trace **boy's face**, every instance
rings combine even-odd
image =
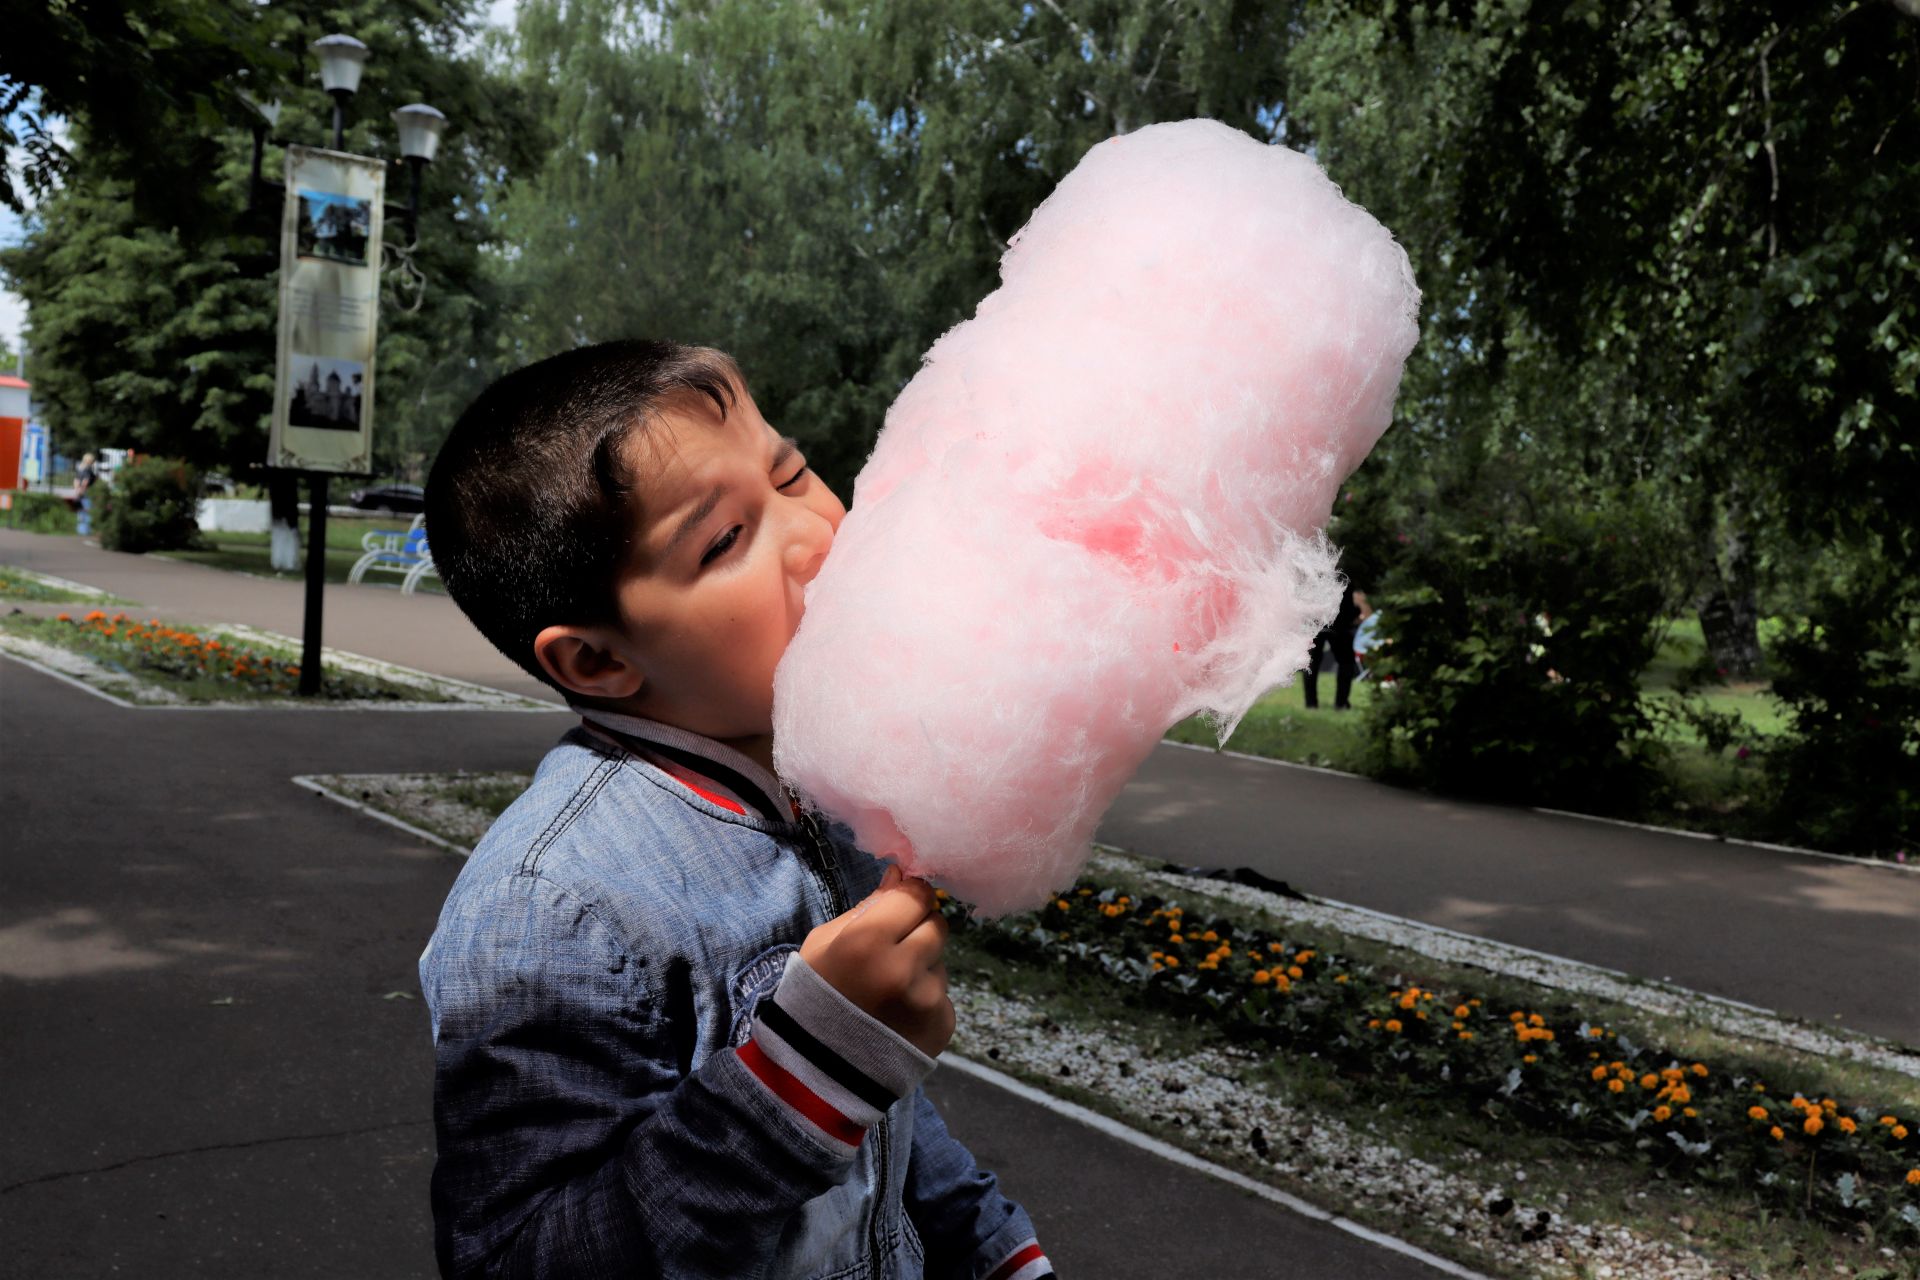
[[[733,744],[765,763],[770,754],[773,673],[802,617],[804,588],[818,574],[846,511],[842,503],[811,470],[795,444],[768,425],[744,391],[723,423],[695,420],[698,408],[667,412],[651,432],[629,438],[626,462],[637,480],[636,550],[616,585],[625,655],[640,677],[639,690],[623,699],[628,711]]]

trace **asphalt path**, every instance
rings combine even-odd
[[[1351,777],[1161,745],[1123,793],[1098,832],[1101,840],[1185,864],[1253,867],[1313,894],[1716,994],[1816,1021],[1919,1044],[1920,872],[1858,864],[1435,797]],[[242,622],[297,635],[300,625],[300,588],[176,562],[104,552],[73,538],[0,531],[0,560],[75,579],[190,619]],[[485,644],[444,596],[403,596],[389,587],[331,587],[327,594],[327,638],[334,646],[541,697],[548,692]]]
[[[38,1277],[385,1277],[433,1273],[427,1187],[432,1161],[430,1033],[414,966],[460,860],[289,783],[308,772],[529,769],[566,725],[564,717],[492,712],[151,711],[124,708],[0,658],[0,1015],[0,1072],[8,1097],[7,1139],[0,1143],[0,1273]],[[958,1073],[936,1073],[933,1086],[957,1135],[993,1164],[1040,1221],[1045,1244],[1066,1277],[1160,1276],[1181,1265],[1225,1277],[1357,1277],[1426,1280],[1429,1268],[1151,1156]]]

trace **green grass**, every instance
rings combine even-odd
[[[78,592],[43,582],[38,577],[5,565],[0,565],[0,599],[41,603],[112,603],[113,598],[100,595]]]

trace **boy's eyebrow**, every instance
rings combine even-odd
[[[662,554],[663,559],[671,555],[680,542],[710,515],[724,495],[726,487],[718,486],[703,498],[675,529]],[[782,436],[771,465],[776,470],[799,451],[799,444],[792,436]]]

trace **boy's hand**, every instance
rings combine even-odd
[[[840,993],[931,1057],[937,1057],[952,1037],[956,1019],[948,994],[943,952],[949,930],[931,887],[924,880],[904,877],[897,866],[890,866],[872,895],[839,917],[810,931],[801,947],[801,958]]]

